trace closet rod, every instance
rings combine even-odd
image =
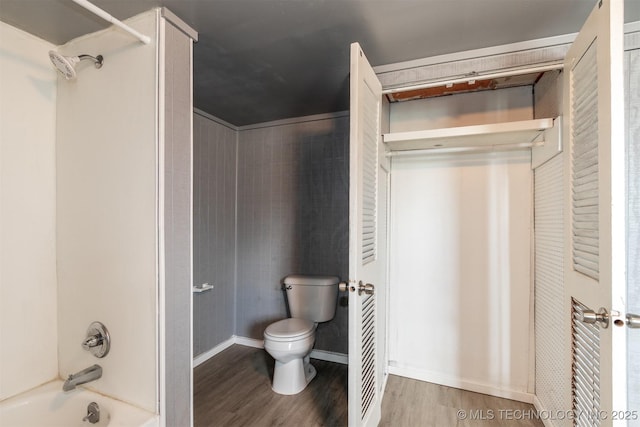
[[[449,147],[413,150],[392,151],[385,154],[386,157],[396,157],[418,155],[431,154],[454,153],[474,152],[493,151],[506,151],[523,149],[541,146],[544,145],[544,141],[539,141],[535,142],[531,142],[507,144],[501,144],[481,146],[457,147]]]
[[[482,80],[521,75],[540,72],[563,69],[563,62],[554,62],[547,64],[534,67],[513,69],[505,71],[487,74],[475,74],[455,79],[444,80],[440,80],[408,86],[390,88],[382,90],[382,94],[390,94],[430,88],[456,84],[472,82],[478,80]]]
[[[132,28],[103,10],[86,0],[72,0],[77,4],[105,20],[119,27],[132,35],[145,44],[149,44],[151,40],[150,37],[143,34]]]

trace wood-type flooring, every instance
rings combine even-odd
[[[347,426],[347,365],[317,360],[311,360],[319,373],[304,391],[294,396],[285,396],[277,394],[271,390],[274,361],[264,350],[234,345],[194,369],[194,427],[243,427],[284,426],[288,427]],[[380,426],[407,427],[449,427],[488,426],[539,427],[543,425],[539,420],[531,420],[534,410],[532,405],[391,375],[388,380],[383,400]]]

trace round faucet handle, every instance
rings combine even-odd
[[[108,353],[110,348],[110,336],[108,331],[102,323],[98,322],[93,322],[88,328],[86,337],[82,342],[82,348],[90,352],[95,356],[99,358],[105,357]]]
[[[102,340],[103,340],[102,336],[98,335],[93,335],[88,337],[83,341],[82,346],[85,350],[89,350],[91,348],[96,347],[102,344]]]

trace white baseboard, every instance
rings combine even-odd
[[[533,403],[535,395],[530,393],[511,390],[496,387],[491,385],[478,383],[462,379],[441,374],[413,368],[394,366],[392,361],[388,373],[418,380],[466,390],[503,398],[529,403]]]
[[[234,336],[228,339],[217,345],[208,351],[200,354],[193,359],[193,366],[194,368],[205,362],[217,354],[221,352],[229,347],[234,344]]]
[[[533,404],[538,413],[540,413],[544,414],[548,413],[541,402],[540,401],[536,395],[534,395]],[[544,425],[546,427],[555,427],[553,421],[554,420],[548,419],[552,417],[540,417],[540,419]]]
[[[255,339],[237,336],[233,335],[234,343],[237,344],[249,347],[258,348],[264,348],[264,341],[262,340]]]
[[[348,355],[342,353],[313,349],[310,354],[310,358],[320,360],[326,361],[348,365]]]
[[[381,389],[380,396],[384,396],[384,392],[385,392],[388,381],[389,376],[389,372],[388,369],[385,369],[384,373],[383,371],[383,381]]]
[[[264,348],[264,341],[262,340],[255,339],[233,335],[225,341],[219,344],[210,350],[197,356],[193,360],[193,366],[194,368],[198,366],[234,344],[236,344],[256,348]],[[341,353],[313,349],[309,357],[314,359],[333,362],[335,363],[348,364],[348,355]]]

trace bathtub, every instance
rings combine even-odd
[[[0,402],[0,427],[87,427],[91,426],[104,427],[124,426],[129,427],[157,427],[159,424],[157,415],[122,402],[81,388],[66,393],[62,391],[62,381],[56,380]],[[87,414],[87,406],[92,402],[96,402],[100,408],[100,421],[94,424],[82,420]]]

